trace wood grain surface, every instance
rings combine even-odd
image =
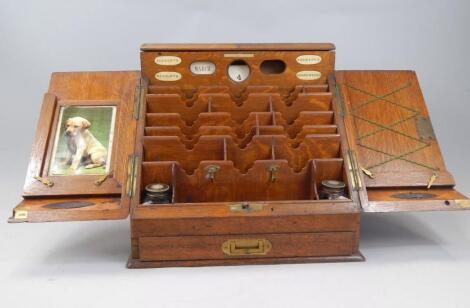
[[[25,198],[14,211],[11,222],[20,221],[36,222],[43,221],[114,219],[121,219],[127,217],[129,210],[129,199],[124,193],[127,176],[127,164],[128,158],[134,151],[136,121],[133,117],[135,87],[140,83],[140,73],[136,71],[123,71],[119,72],[90,72],[56,73],[52,74],[49,89],[45,95],[36,133],[31,159],[26,178],[23,196]],[[114,131],[115,137],[113,144],[111,168],[112,174],[100,185],[96,185],[95,181],[103,176],[48,176],[47,171],[52,149],[53,136],[56,129],[58,106],[63,105],[111,105],[117,105],[116,127]],[[65,199],[70,201],[79,200],[93,204],[82,208],[49,208],[44,206]],[[33,177],[38,175],[54,182],[53,187],[48,187]],[[27,211],[27,219],[16,219],[14,214],[20,211]]]
[[[54,73],[44,99],[25,186],[24,200],[15,208],[10,222],[30,222],[110,219],[123,219],[131,212],[131,255],[127,267],[135,268],[188,266],[354,261],[365,260],[359,251],[361,212],[381,212],[470,209],[466,197],[455,191],[452,175],[447,171],[436,139],[432,132],[428,113],[415,73],[411,71],[335,71],[335,45],[328,44],[144,44],[141,48],[141,73],[136,71],[106,72]],[[53,178],[55,185],[49,189],[34,178],[37,174],[46,178],[58,107],[72,101],[76,104],[116,103],[119,109],[113,158],[113,174],[101,187],[91,186],[89,178],[79,176],[73,180]],[[272,245],[265,254],[255,254],[248,248],[240,255],[231,255],[221,249],[226,241],[263,239]],[[152,183],[167,183],[171,189],[170,202],[163,204],[143,204],[145,186]],[[345,182],[345,198],[338,200],[320,200],[322,180],[336,180]],[[228,76],[228,67],[239,59],[249,65],[249,77],[237,83]],[[213,74],[195,74],[190,71],[191,64],[197,61],[210,61],[215,67]],[[281,61],[286,68],[277,75],[264,61]],[[157,79],[156,73],[173,73],[174,80]],[[132,155],[136,162],[134,173],[128,174],[128,162]],[[136,189],[132,194],[126,194],[126,183],[130,178]],[[322,61],[303,63],[298,57],[313,56]],[[433,174],[437,176],[430,188],[426,188]],[[158,62],[160,56],[175,62]],[[303,78],[302,71],[312,79]],[[365,175],[368,169],[374,176]]]
[[[354,140],[350,146],[356,150],[361,166],[373,172],[375,178],[365,177],[367,187],[404,187],[409,186],[426,187],[435,171],[438,175],[433,186],[454,186],[453,176],[446,169],[437,140],[422,138],[419,133],[418,126],[416,121],[418,117],[429,119],[429,115],[415,73],[411,71],[336,71],[335,75],[337,84],[341,88],[341,93],[349,120],[346,121],[347,132]]]

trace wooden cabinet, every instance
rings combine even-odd
[[[127,266],[136,268],[149,267],[310,262],[359,261],[364,259],[359,251],[360,216],[362,212],[461,210],[470,208],[468,199],[454,190],[454,180],[445,166],[415,74],[411,71],[335,71],[335,47],[331,44],[212,44],[176,45],[145,44],[141,49],[141,72],[82,72],[53,74],[49,90],[45,95],[22,200],[14,210],[10,222],[34,222],[80,220],[125,219],[130,213],[131,233],[131,256]],[[147,203],[145,187],[156,183],[168,188],[167,198],[160,204]],[[325,198],[323,192],[325,181],[344,183],[344,191],[340,197]]]

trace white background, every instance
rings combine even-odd
[[[413,69],[417,71],[447,166],[454,175],[460,191],[470,196],[469,137],[470,90],[468,85],[469,61],[470,6],[468,1],[371,1],[228,1],[126,1],[122,0],[40,1],[0,0],[0,149],[1,153],[0,264],[0,307],[179,307],[470,307],[470,212],[363,215],[361,250],[369,260],[361,263],[185,268],[129,270],[124,267],[129,253],[129,221],[32,224],[6,224],[12,208],[19,200],[43,92],[47,89],[50,72],[59,71],[139,69],[139,44],[147,42],[333,42],[337,45],[337,69]]]

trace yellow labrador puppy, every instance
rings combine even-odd
[[[92,125],[87,119],[80,117],[73,117],[68,119],[67,120],[65,126],[65,136],[68,148],[65,159],[65,163],[73,170],[77,170],[82,164],[87,168],[92,168],[106,165],[107,154],[107,150],[93,135],[88,129]]]

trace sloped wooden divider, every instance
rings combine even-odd
[[[141,189],[151,183],[160,182],[175,186],[172,202],[179,203],[224,202],[251,200],[317,200],[319,185],[323,179],[347,181],[341,152],[340,137],[332,108],[332,96],[326,85],[299,86],[289,89],[283,89],[276,86],[249,86],[237,91],[227,86],[202,86],[192,89],[150,85],[147,93],[144,136],[142,137],[143,155]],[[207,172],[208,166],[216,166],[217,171],[210,177]]]

